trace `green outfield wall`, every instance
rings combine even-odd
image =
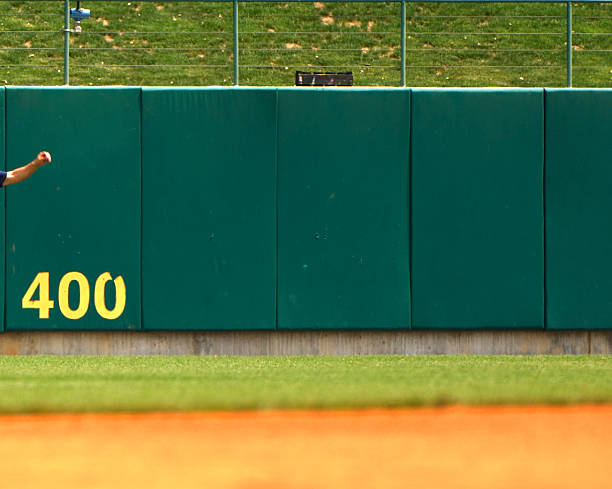
[[[5,331],[5,318],[6,314],[5,309],[6,287],[6,264],[5,260],[6,256],[6,244],[5,240],[6,234],[6,226],[5,222],[6,210],[6,193],[4,198],[0,199],[0,226],[3,231],[0,240],[0,246],[3,251],[0,261],[0,281],[4,286],[4,292],[0,298],[0,306],[3,312],[0,322],[0,332]],[[5,155],[6,157],[6,149],[5,145],[6,141],[6,89],[0,86],[0,168],[6,171]]]
[[[612,90],[476,89],[132,88],[32,88],[0,87],[0,156],[3,167],[11,169],[30,161],[40,149],[50,150],[54,160],[26,182],[5,188],[0,213],[2,257],[2,330],[164,330],[443,329],[612,329]]]
[[[278,325],[282,329],[309,328],[410,328],[409,203],[410,117],[410,92],[404,90],[350,91],[289,89],[278,91]]]
[[[6,206],[5,238],[6,242],[6,329],[139,329],[141,325],[140,289],[141,207],[141,166],[140,89],[132,88],[67,89],[61,88],[6,88],[6,159],[10,167],[29,161],[42,149],[50,151],[55,161],[26,183],[5,188]],[[39,304],[24,304],[24,296],[34,281],[39,283],[29,300]],[[110,274],[111,280],[104,282],[104,274]],[[114,282],[119,276],[123,285]]]
[[[143,159],[142,164],[143,204],[142,266],[143,282],[143,326],[149,329],[165,329],[170,325],[184,330],[211,327],[218,329],[274,329],[276,324],[276,94],[273,90],[179,89],[144,89],[143,94]]]
[[[548,327],[558,329],[584,328],[588,329],[611,328],[612,316],[612,90],[546,90],[546,135],[547,149],[546,153],[547,283]]]
[[[412,220],[413,327],[418,328],[544,328],[544,229],[543,182],[544,152],[544,94],[542,90],[493,90],[485,91],[463,90],[444,91],[422,89],[413,91]]]

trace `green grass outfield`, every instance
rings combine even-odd
[[[409,2],[406,6],[407,86],[508,86],[513,87],[566,86],[566,3],[427,3]],[[71,83],[75,85],[231,85],[233,81],[233,8],[231,2],[90,2],[82,4],[91,10],[92,18],[82,22],[83,34],[71,36]],[[289,86],[294,84],[295,71],[354,71],[355,86],[398,86],[400,82],[401,20],[399,3],[323,2],[284,3],[241,2],[239,8],[240,84],[261,86]],[[63,2],[53,1],[0,2],[0,85],[63,85]],[[573,8],[573,84],[577,87],[612,87],[612,4],[575,4]]]
[[[457,404],[475,405],[608,403],[612,401],[612,356],[399,356],[303,357],[112,357],[105,356],[86,357],[30,356],[26,357],[0,357],[0,413],[191,411],[200,410],[291,409],[311,409],[430,406]]]

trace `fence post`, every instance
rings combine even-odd
[[[239,85],[239,63],[238,26],[238,0],[233,0],[233,45],[234,67],[234,85],[237,86]]]
[[[65,0],[64,12],[65,16],[64,37],[64,85],[69,85],[69,46],[70,24],[70,0]]]
[[[566,38],[567,44],[567,87],[572,87],[572,6],[571,2],[567,2],[567,34]]]
[[[402,0],[401,3],[401,67],[401,86],[404,87],[406,86],[406,0]]]

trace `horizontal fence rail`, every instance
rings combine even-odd
[[[79,5],[91,10],[91,18],[81,21],[82,32],[77,34],[70,12],[78,2],[56,1],[11,2],[0,16],[0,83],[18,85],[56,85],[74,83],[81,85],[293,85],[296,71],[317,72],[353,72],[355,86],[559,86],[612,87],[612,0],[568,2],[542,0],[469,2],[462,0],[411,2],[395,0],[305,2],[298,0],[281,1],[219,0],[212,2],[181,0],[177,2],[106,0],[86,0]]]

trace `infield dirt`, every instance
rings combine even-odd
[[[338,489],[363,487],[382,488],[544,488],[610,487],[612,460],[612,406],[577,406],[573,407],[459,407],[404,410],[328,411],[290,411],[124,414],[0,416],[0,486],[8,488],[148,488],[293,488],[298,489],[333,487]]]

